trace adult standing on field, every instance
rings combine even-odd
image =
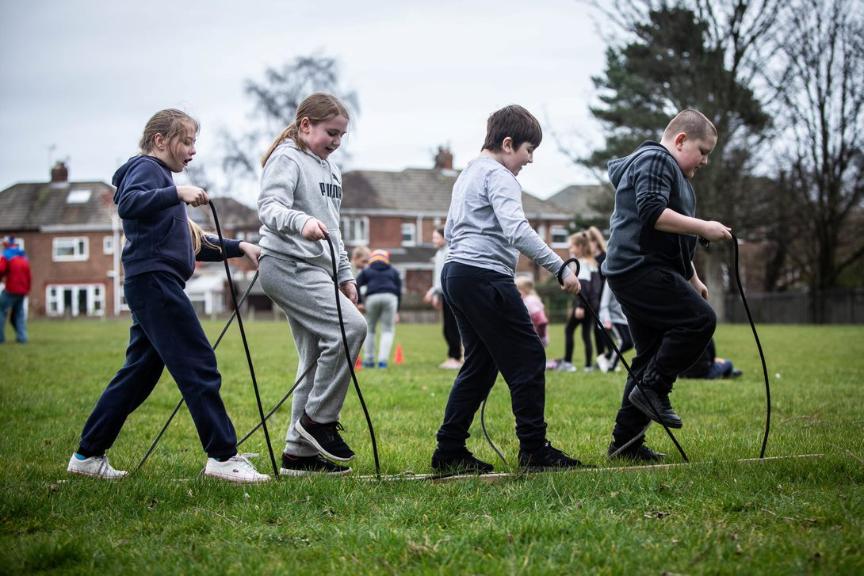
[[[3,242],[3,252],[0,258],[0,278],[6,283],[0,297],[0,343],[5,343],[5,323],[7,311],[11,309],[12,321],[16,334],[17,343],[25,344],[28,340],[26,325],[26,311],[24,307],[24,301],[31,288],[31,272],[29,262],[25,252],[16,243],[13,236]]]

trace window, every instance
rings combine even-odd
[[[90,200],[92,192],[88,188],[83,190],[75,190],[70,192],[67,197],[66,202],[69,204],[82,204],[86,203]]]
[[[551,225],[551,236],[550,243],[553,248],[567,248],[569,245],[568,236],[569,238],[569,233],[566,227],[561,225]]]
[[[114,241],[113,236],[103,236],[103,255],[114,255]]]
[[[341,221],[341,230],[343,241],[346,245],[365,245],[369,243],[369,221],[368,217],[344,217]]]
[[[416,223],[403,223],[401,226],[402,246],[412,246],[416,245]]]
[[[48,316],[61,316],[66,315],[74,317],[83,315],[92,316],[104,316],[105,290],[103,284],[90,284],[88,285],[49,285],[46,289],[46,307]]]
[[[55,237],[52,241],[52,260],[56,262],[69,261],[86,261],[89,256],[89,239],[86,237]]]

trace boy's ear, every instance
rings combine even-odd
[[[512,137],[508,136],[503,139],[501,147],[503,151],[508,152],[513,152],[514,150],[513,145],[513,141]]]
[[[680,132],[675,135],[673,142],[676,148],[680,149],[683,145],[687,138],[686,132]]]

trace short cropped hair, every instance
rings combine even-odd
[[[713,123],[701,112],[692,108],[688,108],[678,113],[669,123],[664,131],[663,138],[672,138],[677,134],[682,132],[694,139],[703,140],[710,135],[718,136],[717,130]]]
[[[517,105],[509,105],[495,112],[489,116],[487,123],[487,134],[483,145],[483,149],[496,152],[501,150],[503,141],[508,135],[512,140],[514,149],[518,149],[524,142],[528,142],[538,147],[542,140],[542,129],[537,119],[524,107]]]

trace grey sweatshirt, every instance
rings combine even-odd
[[[311,241],[302,237],[301,232],[307,221],[313,216],[325,224],[334,244],[337,260],[337,277],[340,284],[353,279],[353,275],[340,233],[340,211],[342,195],[341,174],[337,167],[307,151],[301,151],[290,138],[277,147],[265,164],[261,180],[258,208],[259,218],[262,224],[260,245],[264,255],[298,258],[331,272],[331,257],[326,241]]]
[[[459,176],[454,186],[445,231],[449,249],[448,262],[453,261],[468,265],[490,269],[509,276],[514,276],[520,251],[539,265],[556,275],[564,261],[545,244],[531,227],[524,213],[521,196],[523,190],[514,175],[499,162],[491,158],[481,156],[469,163]]]

